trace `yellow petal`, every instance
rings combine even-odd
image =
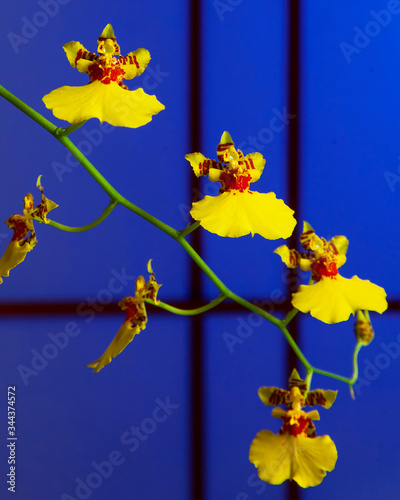
[[[290,249],[286,246],[288,245],[283,245],[274,250],[274,253],[278,254],[281,258],[282,262],[289,268],[295,268],[299,265],[300,259],[300,254],[294,249]]]
[[[234,145],[233,141],[230,135],[227,131],[224,131],[221,137],[221,139],[219,145],[224,145],[222,146],[230,145]]]
[[[304,221],[303,224],[303,231],[301,235],[300,236],[300,242],[303,247],[306,251],[310,249],[310,243],[315,234],[315,232],[312,227],[308,222]]]
[[[261,387],[258,391],[258,395],[263,403],[268,406],[275,406],[279,404],[285,405],[287,403],[287,399],[289,395],[288,391],[275,387]]]
[[[71,41],[63,45],[63,48],[70,63],[72,67],[76,68],[78,61],[83,60],[92,61],[96,58],[95,54],[90,52],[79,42],[75,41]]]
[[[148,49],[140,48],[135,51],[129,53],[123,57],[119,57],[119,62],[120,66],[125,72],[124,79],[131,79],[143,73],[149,62],[151,58]]]
[[[237,237],[249,234],[259,234],[267,239],[288,238],[292,233],[297,221],[293,217],[294,212],[272,193],[268,193],[229,191],[214,197],[207,196],[202,200],[193,204],[191,214],[207,230],[220,236]]]
[[[14,240],[9,243],[3,255],[0,259],[0,285],[3,281],[1,277],[9,277],[9,271],[25,260],[26,254],[32,250],[36,243],[36,239],[32,240],[34,241],[29,242],[27,241],[23,242]]]
[[[210,167],[216,162],[207,158],[200,152],[196,152],[185,155],[185,159],[189,161],[191,165],[196,176],[198,177],[202,175],[208,175]]]
[[[89,69],[90,66],[94,64],[94,62],[89,60],[81,59],[79,59],[76,64],[76,66],[79,72],[83,73],[87,73]]]
[[[246,155],[243,160],[249,170],[249,174],[252,174],[252,178],[251,182],[254,182],[259,179],[261,174],[264,169],[265,159],[261,153],[251,153]]]
[[[326,410],[330,408],[336,399],[337,395],[337,391],[317,389],[312,391],[308,392],[305,402],[305,405],[313,406],[318,405],[322,405]]]
[[[280,434],[276,435],[269,431],[264,430],[257,434],[250,448],[250,460],[258,469],[258,474],[261,479],[271,484],[280,484],[289,479],[293,479],[303,488],[317,485],[321,483],[327,472],[334,469],[337,459],[337,453],[335,445],[329,436],[310,438],[299,436],[295,437],[287,434]]]
[[[144,125],[152,120],[152,116],[165,108],[154,95],[148,95],[140,88],[134,91],[125,90],[116,83],[104,84],[98,80],[85,86],[79,87],[61,87],[44,96],[43,100],[47,108],[51,109],[56,117],[71,123],[76,123],[93,118],[98,118],[101,123],[105,121],[115,126],[122,126],[134,128]]]
[[[226,161],[225,155],[226,156],[230,152],[233,154],[237,157],[238,156],[234,147],[234,144],[232,139],[230,135],[226,130],[222,135],[220,142],[218,145],[217,150],[217,156],[220,161]]]
[[[344,278],[338,274],[334,278],[324,277],[317,283],[310,285],[301,285],[296,293],[293,294],[292,303],[294,307],[305,313],[309,312],[314,317],[326,323],[330,324],[345,321],[349,318],[350,314],[355,314],[358,310],[363,309],[380,313],[386,310],[387,306],[386,295],[385,290],[367,280],[362,280],[355,276],[350,279]]]
[[[115,36],[111,23],[107,24],[99,38],[106,38],[104,39],[112,38],[110,39],[115,38]]]
[[[208,176],[210,181],[213,182],[219,182],[220,180],[221,175],[223,172],[222,170],[215,168],[210,168],[209,171]]]
[[[120,354],[133,339],[136,334],[140,333],[141,329],[138,325],[132,326],[130,321],[125,321],[108,347],[101,357],[87,366],[93,368],[93,372],[96,373],[100,371],[103,367],[111,362],[113,358]]]
[[[349,243],[348,239],[344,236],[336,236],[332,238],[330,242],[333,243],[338,251],[339,255],[346,255]]]

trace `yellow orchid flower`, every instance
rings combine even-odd
[[[193,203],[191,214],[206,230],[224,237],[238,237],[249,234],[259,234],[267,239],[287,238],[291,235],[296,224],[292,210],[281,200],[276,198],[275,193],[258,193],[249,189],[250,183],[257,181],[261,175],[266,161],[260,153],[251,153],[245,156],[241,151],[235,149],[231,136],[225,131],[222,136],[217,151],[218,161],[209,159],[200,153],[192,153],[184,156],[190,163],[196,176],[208,176],[211,182],[220,182],[221,186],[218,197],[206,196],[200,201]]]
[[[147,284],[143,276],[139,276],[135,282],[135,293],[134,297],[127,297],[120,301],[118,305],[123,310],[127,311],[125,320],[112,341],[106,350],[99,359],[87,365],[88,367],[93,368],[93,372],[97,373],[114,358],[122,352],[138,333],[146,328],[147,320],[147,314],[144,299],[151,299],[153,302],[158,303],[157,298],[158,289],[162,286],[156,282],[155,276],[151,266],[151,260],[149,260],[147,268],[150,274],[149,280]]]
[[[19,264],[25,260],[27,253],[31,251],[37,243],[36,234],[34,230],[33,221],[34,217],[38,218],[45,223],[50,223],[46,216],[49,211],[59,206],[44,196],[44,192],[40,182],[41,176],[39,176],[37,182],[37,186],[40,190],[42,194],[42,198],[41,203],[34,208],[34,197],[29,193],[25,196],[24,201],[23,215],[16,214],[8,218],[5,222],[11,230],[13,228],[14,234],[4,253],[0,259],[0,284],[3,282],[2,277],[8,277],[10,270],[14,268]]]
[[[303,488],[315,486],[321,483],[327,472],[334,469],[337,459],[337,451],[334,443],[329,436],[316,436],[313,421],[319,420],[319,413],[314,410],[307,413],[302,410],[302,406],[320,404],[327,409],[332,405],[336,397],[336,392],[319,390],[309,392],[305,397],[305,383],[299,379],[297,372],[294,369],[289,383],[290,391],[274,388],[260,388],[259,395],[264,404],[269,405],[284,404],[290,408],[287,412],[278,407],[272,410],[272,416],[283,420],[283,426],[277,435],[268,430],[263,430],[257,434],[250,447],[250,460],[258,469],[258,476],[264,481],[275,485],[283,483],[287,479],[294,480]],[[301,384],[297,385],[292,379],[298,378]]]
[[[296,293],[292,297],[292,305],[304,313],[310,312],[312,316],[326,323],[331,324],[347,320],[351,314],[355,314],[359,310],[375,311],[382,314],[387,308],[386,293],[384,289],[366,280],[362,280],[355,276],[350,279],[346,279],[339,274],[338,270],[346,261],[346,255],[349,241],[343,236],[335,236],[329,242],[323,238],[319,238],[309,223],[305,222],[300,241],[306,253],[290,249],[286,245],[279,247],[275,251],[289,268],[294,268],[298,266],[304,271],[311,271],[314,284],[308,285],[301,285]]]
[[[105,121],[115,126],[122,126],[136,128],[146,124],[151,120],[153,116],[165,108],[154,95],[148,95],[140,88],[131,92],[123,82],[124,79],[131,79],[141,74],[147,66],[150,60],[150,54],[148,50],[141,48],[122,57],[111,24],[108,24],[99,38],[97,50],[99,55],[87,51],[81,43],[74,41],[66,43],[63,47],[71,66],[88,75],[90,80],[87,85],[80,87],[65,86],[52,91],[42,98],[46,107],[52,110],[54,115],[73,124],[93,118],[98,118],[101,123]]]

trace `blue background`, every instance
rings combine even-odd
[[[84,480],[94,471],[92,464],[107,460],[115,449],[125,459],[89,496],[98,500],[172,498],[186,500],[190,494],[190,354],[190,321],[179,317],[151,315],[147,329],[114,361],[96,376],[85,365],[101,355],[121,324],[124,316],[95,313],[92,322],[77,311],[67,316],[4,317],[0,325],[0,376],[1,498],[6,497],[6,387],[17,385],[17,500],[61,499],[64,493],[76,498],[77,477]],[[391,301],[400,299],[398,274],[400,173],[398,77],[400,9],[395,1],[368,0],[352,3],[319,4],[302,1],[301,116],[297,117],[301,132],[301,203],[297,217],[309,221],[320,236],[346,235],[351,241],[343,276],[357,275],[385,287]],[[103,128],[93,119],[72,135],[72,140],[89,149],[89,159],[125,197],[178,229],[187,225],[192,193],[188,192],[192,171],[184,156],[189,150],[189,2],[183,0],[118,2],[66,0],[62,3],[24,1],[8,3],[0,20],[2,47],[1,84],[53,122],[63,126],[43,105],[41,98],[57,86],[86,84],[86,77],[70,67],[61,45],[75,39],[94,52],[97,38],[106,24],[112,23],[123,54],[144,46],[153,56],[146,73],[129,83],[131,88],[142,86],[167,106],[146,126],[135,130]],[[202,1],[202,153],[213,159],[222,132],[227,129],[243,152],[260,151],[266,159],[264,173],[253,189],[287,199],[287,122],[274,132],[274,118],[287,110],[287,3],[270,0]],[[257,431],[267,428],[278,432],[279,423],[257,397],[258,386],[286,386],[286,347],[277,329],[242,312],[214,312],[205,320],[205,490],[207,500],[285,499],[288,490],[259,482],[248,459],[248,448]],[[163,284],[159,298],[168,302],[189,298],[189,258],[175,242],[120,206],[105,222],[87,233],[71,234],[37,224],[38,244],[23,264],[15,268],[0,287],[1,303],[65,302],[86,305],[93,299],[100,309],[114,273],[145,274],[147,259],[152,258],[158,281]],[[315,386],[339,390],[338,400],[329,412],[322,409],[317,433],[331,435],[340,453],[336,468],[319,487],[301,492],[304,499],[338,499],[344,496],[373,500],[398,495],[399,434],[393,420],[400,411],[398,393],[400,342],[396,310],[381,317],[373,316],[377,339],[360,353],[360,384],[353,402],[345,385],[315,375]],[[46,195],[60,205],[50,217],[70,226],[87,224],[100,215],[109,199],[81,166],[69,167],[65,150],[49,134],[4,100],[0,100],[0,157],[3,181],[0,185],[0,212],[3,218],[22,211],[22,199],[28,191],[40,200],[35,184],[40,173]],[[273,249],[283,242],[265,241],[259,235],[232,240],[203,233],[204,258],[232,290],[250,299],[269,300],[287,290],[282,267]],[[302,348],[315,366],[350,376],[353,344],[352,322],[329,327],[306,316],[300,320]],[[120,437],[133,426],[146,426],[159,402],[168,399],[178,407],[131,453]],[[21,366],[32,367],[33,350],[40,352],[72,321],[79,331],[34,375],[21,377]],[[133,280],[112,296],[113,303],[133,293]],[[0,250],[7,246],[11,233],[5,226],[0,231]],[[214,286],[204,279],[204,299],[218,295]],[[226,333],[244,337],[229,350]],[[213,194],[214,185],[202,183],[202,194]],[[70,170],[61,175],[57,168],[61,163]],[[19,45],[11,33],[26,39]],[[52,16],[40,14],[53,6]]]

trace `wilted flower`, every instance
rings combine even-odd
[[[147,320],[147,314],[144,299],[150,299],[157,304],[157,293],[161,285],[157,283],[156,279],[151,267],[151,259],[148,263],[148,271],[151,273],[147,284],[143,276],[139,276],[135,282],[135,293],[134,297],[127,297],[120,301],[118,305],[127,312],[125,320],[112,341],[101,357],[87,366],[93,368],[93,372],[97,373],[114,358],[122,352],[138,333],[146,328]]]
[[[14,268],[19,264],[25,260],[27,253],[31,251],[37,243],[36,234],[34,230],[33,221],[35,217],[48,224],[49,222],[46,216],[48,212],[57,207],[58,205],[44,196],[44,191],[40,182],[41,175],[37,180],[37,186],[40,190],[42,194],[42,199],[40,204],[34,207],[34,197],[29,193],[25,196],[24,201],[23,215],[16,214],[9,217],[5,222],[11,230],[13,228],[14,234],[3,255],[0,259],[0,285],[3,281],[1,277],[8,277],[10,270]]]

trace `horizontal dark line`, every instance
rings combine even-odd
[[[117,302],[102,305],[98,303],[92,305],[85,302],[75,303],[76,302],[53,303],[37,302],[39,303],[6,303],[0,304],[0,315],[50,315],[75,314],[83,316],[90,311],[112,314],[122,312]],[[243,307],[234,302],[225,302],[220,304],[214,309],[207,311],[216,313],[221,312],[232,312],[243,311]],[[173,301],[168,303],[174,307],[184,309],[192,309],[206,305],[198,300],[188,300],[186,301]],[[172,314],[162,309],[147,304],[146,306],[152,314]],[[269,310],[268,305],[272,302],[261,299],[256,299],[252,302]],[[274,310],[283,310],[288,309],[284,302],[279,304],[273,304]]]
[[[76,314],[79,316],[84,316],[90,311],[99,312],[105,314],[121,313],[118,303],[102,304],[97,303],[93,305],[83,302],[78,303],[74,302],[52,303],[53,302],[23,303],[14,302],[0,304],[0,315],[7,316],[40,315],[69,315]],[[287,311],[289,307],[288,301],[281,300],[277,303],[261,298],[249,300],[269,312],[280,311]],[[246,309],[235,302],[225,302],[220,304],[215,308],[206,313],[223,313],[238,312]],[[188,300],[186,301],[175,301],[169,302],[172,306],[183,309],[192,309],[203,306],[204,303],[197,300]],[[400,311],[400,300],[390,300],[388,310],[389,312]],[[147,305],[148,310],[153,314],[171,314],[169,312],[151,305]]]

